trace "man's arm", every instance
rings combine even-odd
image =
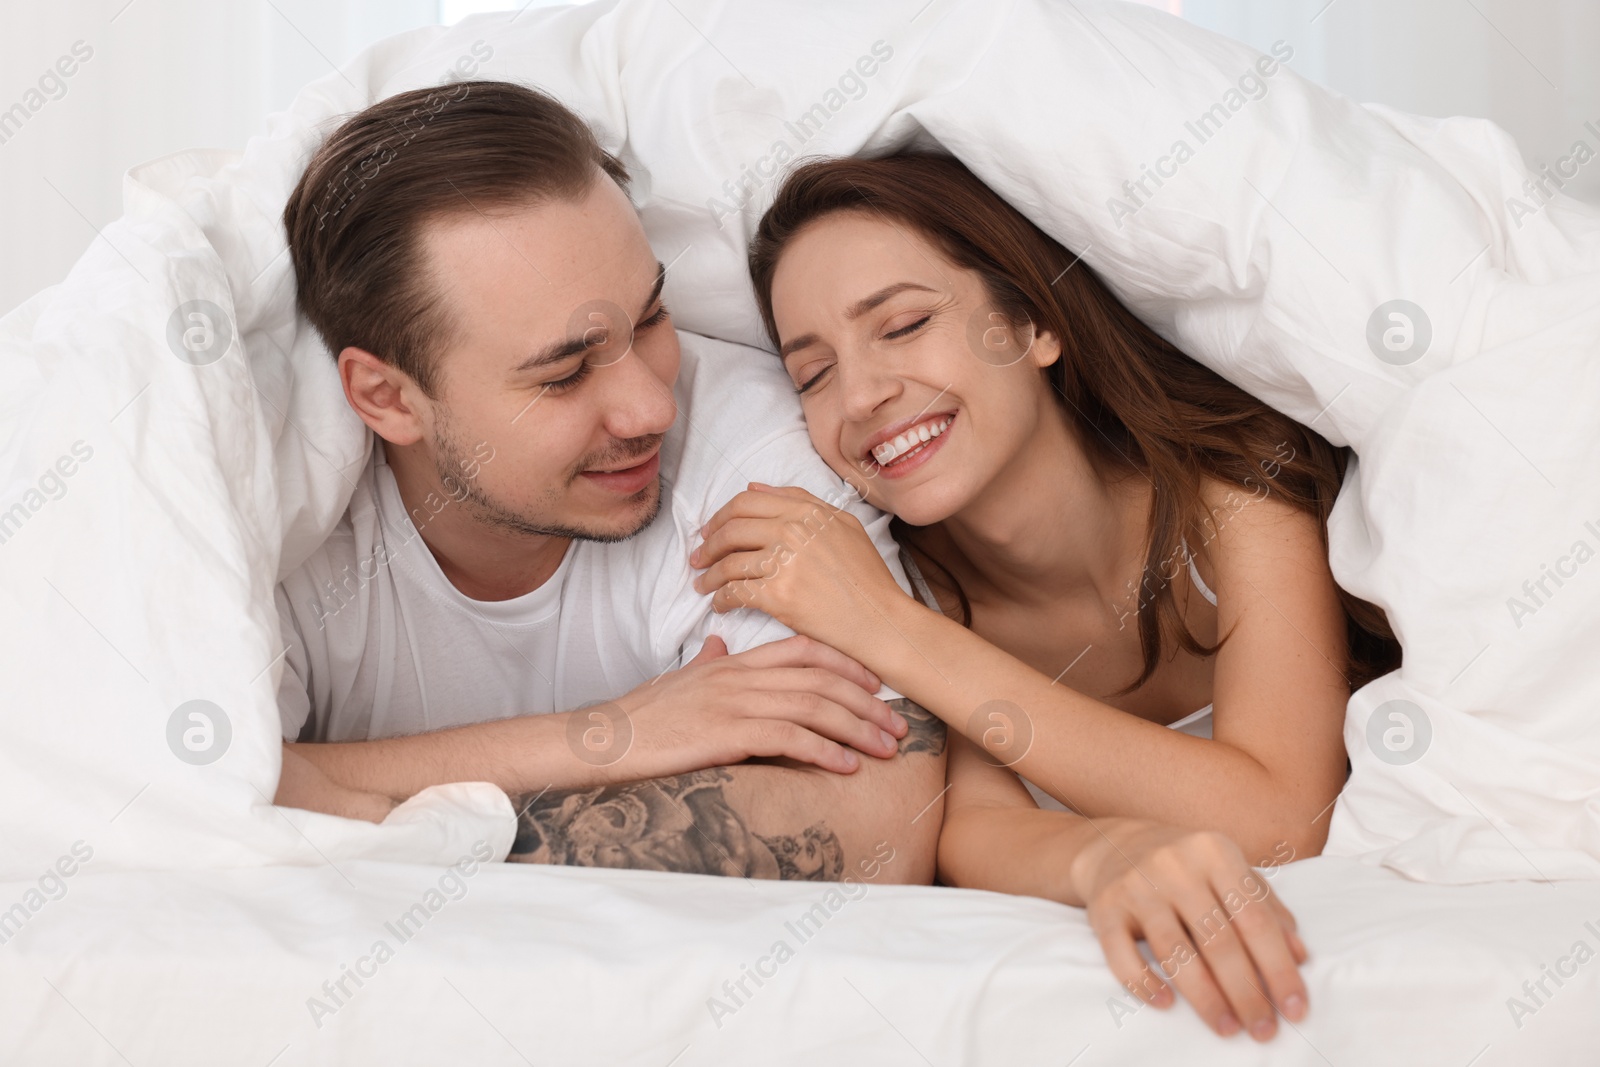
[[[895,758],[865,761],[854,774],[840,775],[801,765],[749,762],[642,781],[587,789],[548,788],[513,799],[519,811],[518,833],[509,860],[560,865],[642,869],[790,880],[837,881],[848,875],[861,879],[869,869],[881,883],[930,883],[933,877],[944,790],[945,726],[914,702],[900,698],[889,702],[910,725]]]
[[[351,789],[333,781],[313,763],[300,756],[286,742],[283,746],[279,781],[274,800],[275,804],[372,822],[382,822],[398,803],[394,799],[380,794]]]
[[[616,767],[584,760],[568,745],[571,721],[581,711],[554,714],[521,716],[405,736],[362,741],[286,743],[285,750],[309,762],[335,783],[349,789],[403,800],[432,785],[461,781],[486,781],[512,794],[535,790],[552,782],[575,789],[613,781]]]
[[[886,702],[875,697],[880,682],[860,664],[809,638],[790,636],[730,657],[720,636],[708,638],[692,661],[606,704],[557,714],[514,717],[409,736],[365,741],[290,745],[286,748],[314,764],[326,777],[346,789],[404,799],[429,786],[453,781],[489,781],[515,796],[543,789],[582,789],[657,778],[736,763],[755,757],[785,757],[841,775],[897,751],[895,739],[909,729]]]

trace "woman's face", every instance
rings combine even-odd
[[[931,242],[905,225],[861,211],[841,211],[814,221],[787,245],[773,275],[772,303],[785,369],[798,390],[812,443],[825,462],[876,506],[918,526],[940,522],[968,507],[1024,453],[1045,419],[1059,418],[1042,369],[1061,355],[1054,335],[1012,328],[993,307],[977,273],[954,266]]]

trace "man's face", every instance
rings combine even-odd
[[[452,324],[450,341],[436,354],[435,398],[421,414],[442,484],[480,521],[518,532],[599,540],[623,540],[647,526],[660,506],[659,452],[677,411],[672,392],[681,361],[676,335],[660,297],[662,270],[622,189],[597,171],[589,190],[577,197],[485,212],[464,211],[433,221],[424,228],[424,258]]]

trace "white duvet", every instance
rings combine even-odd
[[[641,216],[671,274],[667,295],[683,328],[741,342],[762,342],[742,265],[746,240],[788,159],[940,143],[1101,272],[1131,305],[1200,361],[1360,454],[1330,524],[1332,567],[1342,585],[1385,608],[1405,647],[1406,666],[1351,699],[1345,735],[1355,773],[1335,809],[1328,848],[1432,883],[1600,877],[1600,676],[1591,658],[1600,636],[1600,215],[1568,199],[1535,196],[1513,143],[1486,120],[1424,120],[1348,101],[1298,78],[1289,41],[1268,63],[1249,49],[1141,7],[1077,2],[649,3],[643,1],[483,17],[386,41],[310,87],[243,152],[182,152],[129,173],[124,217],[107,227],[66,280],[0,321],[0,643],[7,667],[0,675],[0,878],[26,884],[88,846],[90,875],[397,860],[449,864],[482,840],[498,856],[509,846],[512,814],[503,793],[478,783],[431,790],[379,827],[271,807],[280,756],[274,690],[282,650],[270,590],[335,523],[368,447],[318,340],[297,316],[278,214],[306,157],[336,118],[380,97],[457,74],[524,80],[553,92],[589,117],[634,172]],[[147,916],[171,904],[154,886],[215,884],[217,873],[129,889]],[[710,914],[750,888],[695,882]],[[607,875],[628,892],[657,892],[657,879]],[[1084,968],[1098,953],[1081,929],[1069,949]],[[210,328],[192,316],[200,300],[223,311]],[[985,902],[1021,913],[1044,905]]]
[[[657,873],[489,866],[442,886],[440,869],[354,861],[331,867],[82,875],[12,943],[0,947],[0,1061],[19,1067],[299,1067],[365,1064],[471,1067],[714,1067],[837,1064],[866,1067],[1092,1067],[1179,1064],[1196,1067],[1592,1067],[1600,1037],[1600,903],[1583,883],[1427,886],[1352,860],[1324,857],[1281,868],[1273,883],[1296,910],[1313,956],[1304,969],[1312,1012],[1266,1045],[1212,1036],[1189,1008],[1134,1008],[1110,974],[1080,911],[1040,900],[958,890],[865,885],[833,900],[819,884],[749,882]],[[0,901],[24,888],[0,882]]]

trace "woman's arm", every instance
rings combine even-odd
[[[1196,830],[1220,830],[1236,840],[1248,856],[1265,857],[1284,847],[1301,856],[1319,853],[1326,836],[1325,814],[1342,786],[1345,770],[1342,730],[1347,655],[1342,612],[1314,518],[1266,498],[1235,508],[1206,547],[1218,601],[1218,633],[1227,637],[1214,666],[1214,737],[1210,741],[1169,730],[1061,685],[938,612],[930,611],[871,570],[882,565],[863,537],[855,544],[845,518],[785,550],[769,577],[736,580],[749,555],[796,538],[781,515],[754,522],[753,511],[775,512],[781,490],[742,494],[724,510],[741,516],[710,532],[701,566],[714,561],[701,588],[717,588],[716,606],[752,605],[857,659],[884,680],[1076,811],[1089,816],[1124,815]]]
[[[1087,918],[1115,975],[1133,997],[1121,1010],[1133,1015],[1145,1004],[1169,1008],[1175,985],[1213,1030],[1226,1037],[1243,1028],[1259,1041],[1276,1032],[1275,1008],[1292,1021],[1303,1019],[1309,1000],[1296,965],[1308,958],[1292,917],[1231,841],[1218,833],[1185,831],[1133,819],[1090,820],[1068,813],[1039,810],[1017,778],[964,738],[953,738],[949,757],[945,820],[938,846],[938,872],[946,884],[1037,896],[1087,908]],[[1148,941],[1165,977],[1139,954],[1137,941]]]
[[[1255,859],[1289,847],[1298,855],[1315,855],[1326,839],[1326,814],[1346,776],[1341,724],[1348,693],[1344,672],[1347,656],[1342,612],[1314,519],[1272,500],[1259,500],[1233,510],[1206,547],[1218,602],[1218,635],[1226,637],[1213,666],[1213,739],[1195,738],[1130,715],[1051,680],[956,623],[906,602],[889,609],[888,633],[904,639],[877,640],[878,653],[867,657],[868,641],[855,646],[892,686],[919,679],[925,706],[980,744],[999,700],[1016,706],[1023,720],[1014,729],[1033,734],[1025,754],[1001,752],[1013,769],[1083,815],[1128,815],[1194,829],[1221,829]],[[928,660],[938,663],[941,676],[928,673]]]

